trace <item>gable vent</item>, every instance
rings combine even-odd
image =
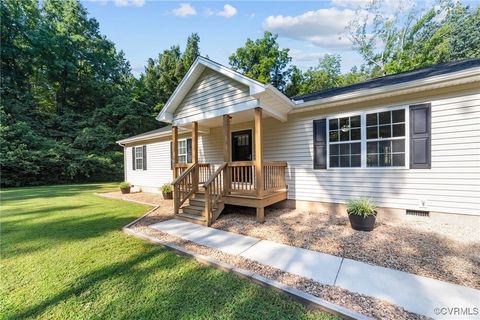
[[[418,216],[425,217],[429,217],[429,211],[412,210],[406,210],[406,215]]]

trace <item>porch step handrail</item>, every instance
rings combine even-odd
[[[205,189],[205,199],[204,216],[206,217],[208,225],[214,222],[221,210],[220,206],[220,202],[226,194],[225,185],[226,172],[228,164],[227,162],[223,162],[220,166],[203,185]]]
[[[175,214],[178,214],[180,208],[191,195],[197,190],[198,186],[198,182],[196,182],[195,171],[198,167],[198,163],[193,163],[182,173],[172,182],[174,194],[174,210]]]

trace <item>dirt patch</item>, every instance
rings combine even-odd
[[[479,289],[480,285],[480,232],[478,232],[478,225],[464,226],[442,223],[419,217],[408,217],[400,222],[377,220],[377,226],[371,233],[352,230],[347,216],[333,213],[323,213],[289,209],[266,209],[266,222],[262,224],[256,222],[254,209],[230,206],[211,227],[219,229],[317,251],[416,274]]]

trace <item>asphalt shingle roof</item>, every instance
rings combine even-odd
[[[305,102],[334,96],[346,93],[350,93],[362,90],[378,88],[384,86],[393,85],[445,74],[464,70],[476,67],[480,67],[480,59],[469,59],[471,60],[457,61],[438,64],[423,68],[391,75],[381,77],[346,86],[312,93],[290,98],[296,101],[302,100]]]

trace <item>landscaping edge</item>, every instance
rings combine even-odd
[[[308,309],[315,310],[319,310],[347,319],[370,320],[371,318],[327,301],[307,293],[274,280],[269,279],[253,272],[248,271],[203,255],[192,252],[184,248],[131,229],[130,226],[147,215],[158,207],[158,205],[146,214],[123,227],[122,231],[128,234],[136,237],[162,246],[167,249],[175,251],[182,255],[191,257],[203,264],[217,268],[226,271],[231,272],[242,278],[250,280],[265,287],[269,287],[281,292],[290,298],[305,305]]]

